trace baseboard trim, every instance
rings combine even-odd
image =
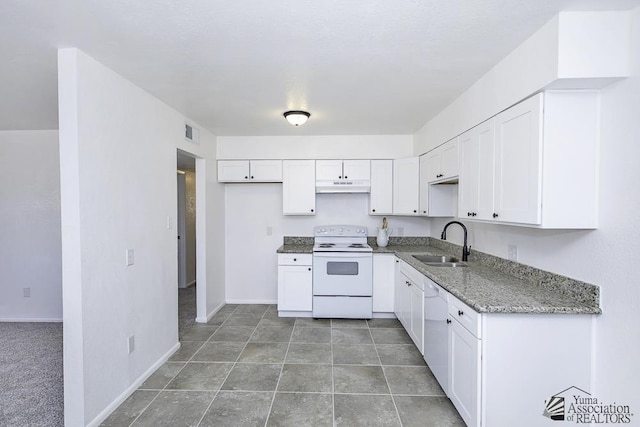
[[[216,307],[208,314],[207,314],[205,318],[200,317],[196,317],[195,321],[197,322],[195,323],[207,323],[221,308],[225,305],[224,301],[223,303],[221,303]]]
[[[174,354],[180,347],[180,342],[177,342],[171,349],[162,356],[146,371],[141,375],[122,393],[113,401],[90,422],[86,425],[90,427],[98,426],[117,408],[148,378]]]
[[[0,322],[15,323],[25,322],[26,323],[59,323],[63,322],[63,318],[0,318]]]
[[[226,304],[277,304],[277,299],[257,300],[232,299],[226,301]]]

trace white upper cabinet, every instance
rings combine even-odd
[[[393,160],[371,160],[371,184],[369,210],[369,215],[389,215],[393,214]]]
[[[218,163],[218,182],[238,182],[249,181],[249,176],[250,172],[248,160],[220,160]]]
[[[327,180],[370,180],[370,160],[316,160],[316,179],[324,181]]]
[[[542,139],[543,95],[539,94],[495,116],[495,150],[494,159],[495,163],[494,204],[494,211],[491,216],[500,221],[534,224],[541,224],[541,193]]]
[[[428,178],[433,175],[433,171],[434,157],[431,151],[420,156],[419,167],[419,214],[423,216],[436,217],[455,217],[457,210],[457,184],[445,184],[439,183],[445,180],[434,182]],[[443,159],[441,151],[436,157],[439,163]],[[457,161],[457,144],[455,144],[456,148],[456,163]],[[457,165],[455,169],[457,176]],[[452,171],[453,167],[448,169]]]
[[[598,214],[597,174],[598,170],[598,93],[594,91],[550,91],[532,97],[508,109],[460,136],[461,164],[458,216],[462,218],[547,228],[597,228]]]
[[[315,186],[315,160],[283,160],[283,215],[315,215],[315,203],[316,199]]]
[[[419,215],[419,157],[407,157],[409,158],[394,159],[393,199],[393,213],[396,215]]]
[[[491,220],[494,212],[493,206],[494,200],[493,192],[494,182],[494,119],[490,119],[459,136],[460,154],[458,216],[462,218]]]
[[[316,160],[316,180],[338,180],[342,179],[343,173],[341,160]]]
[[[455,177],[458,175],[458,139],[457,137],[432,150],[425,154],[426,158],[425,171],[424,177],[428,182],[445,181]]]
[[[282,160],[220,160],[218,163],[218,182],[282,182]]]

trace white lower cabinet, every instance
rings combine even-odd
[[[480,337],[475,335],[468,329],[470,322],[465,320],[465,315],[468,321],[469,314],[479,318],[479,315],[453,297],[449,294],[449,331],[448,344],[449,354],[448,377],[448,396],[465,422],[469,426],[479,426],[480,414],[481,383],[480,379],[481,369],[481,342]],[[476,332],[479,328],[479,323]]]
[[[542,415],[545,400],[573,386],[589,391],[591,380],[591,369],[592,315],[567,314],[491,313],[477,313],[449,293],[449,329],[448,340],[449,358],[447,395],[468,426],[516,426],[531,427],[545,425],[546,420]]]
[[[403,261],[399,261],[396,266],[395,307],[395,312],[396,316],[400,321],[421,353],[423,353],[423,330],[424,282],[424,277],[416,270]]]
[[[312,312],[312,254],[278,254],[278,311],[280,316],[294,316],[302,314],[301,312]]]
[[[373,254],[373,291],[372,306],[373,312],[394,313],[394,284],[396,257],[392,254]]]

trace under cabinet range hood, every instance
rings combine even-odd
[[[346,180],[316,180],[316,193],[370,193],[370,180]]]

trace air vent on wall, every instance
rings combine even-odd
[[[198,129],[187,123],[185,125],[185,139],[196,144],[199,144],[199,133]]]

